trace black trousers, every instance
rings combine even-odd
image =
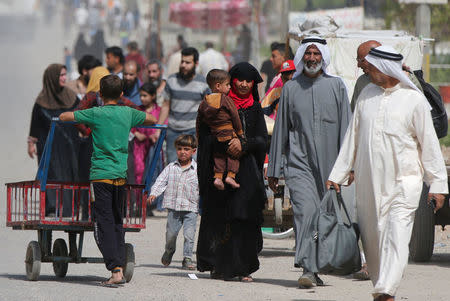
[[[125,248],[123,224],[123,204],[125,197],[125,190],[123,185],[119,186],[100,182],[92,182],[93,191],[95,199],[93,203],[94,236],[97,244],[103,256],[106,267],[110,271],[117,267],[123,267],[125,260]]]

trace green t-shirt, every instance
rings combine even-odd
[[[145,112],[139,111],[126,106],[110,105],[100,107],[96,107],[89,109],[74,112],[75,120],[80,123],[88,125],[92,129],[93,145],[93,152],[91,160],[90,180],[109,179],[126,178],[128,153],[128,139],[131,128],[141,124],[145,121],[146,116]]]

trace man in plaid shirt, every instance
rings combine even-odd
[[[176,249],[176,242],[178,233],[183,225],[184,231],[184,246],[182,268],[192,270],[196,268],[192,261],[192,257],[195,235],[198,211],[199,191],[197,173],[197,163],[191,158],[196,151],[196,142],[194,136],[190,135],[179,135],[175,141],[175,148],[178,159],[167,166],[158,177],[152,187],[148,201],[151,203],[160,195],[164,192],[163,207],[168,209],[168,213],[166,229],[166,240],[165,251],[162,257],[161,261],[164,266],[168,266],[171,262]]]

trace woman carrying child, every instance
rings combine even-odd
[[[258,253],[262,250],[262,237],[260,228],[263,220],[262,213],[266,199],[263,177],[263,166],[267,145],[267,131],[262,110],[259,101],[257,85],[262,80],[257,70],[248,63],[244,62],[235,65],[230,71],[231,81],[231,89],[228,95],[232,98],[239,114],[245,139],[234,138],[228,143],[227,152],[239,160],[239,170],[235,177],[240,186],[237,190],[227,185],[223,191],[219,191],[213,184],[214,165],[213,150],[217,148],[216,139],[204,122],[199,122],[198,170],[200,195],[200,206],[202,213],[197,250],[197,266],[199,271],[211,271],[211,277],[229,280],[235,277],[244,282],[253,282],[251,274],[259,269]]]

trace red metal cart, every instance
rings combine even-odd
[[[67,272],[69,263],[103,263],[103,258],[87,257],[82,256],[84,231],[93,231],[93,224],[91,212],[91,203],[87,200],[87,216],[82,219],[81,210],[83,196],[90,200],[90,183],[73,183],[54,181],[47,181],[47,176],[55,127],[56,123],[61,121],[54,117],[51,125],[37,175],[36,180],[11,183],[7,183],[7,226],[15,230],[37,230],[38,240],[29,242],[26,252],[25,261],[26,272],[28,280],[39,280],[41,262],[52,262],[54,272],[57,277],[64,277]],[[126,184],[126,199],[123,207],[124,211],[123,227],[125,232],[138,232],[146,226],[146,199],[150,188],[150,184],[162,146],[167,126],[156,125],[151,127],[162,129],[146,178],[146,185]],[[126,243],[126,262],[123,268],[124,277],[128,283],[133,276],[135,261],[134,249],[132,244]],[[65,231],[68,235],[69,248],[64,239],[59,238],[54,241],[52,246],[52,231]],[[56,199],[55,212],[47,213],[45,204],[50,195]],[[67,202],[68,196],[71,196],[71,206],[70,215],[65,208],[63,216],[63,201]]]

